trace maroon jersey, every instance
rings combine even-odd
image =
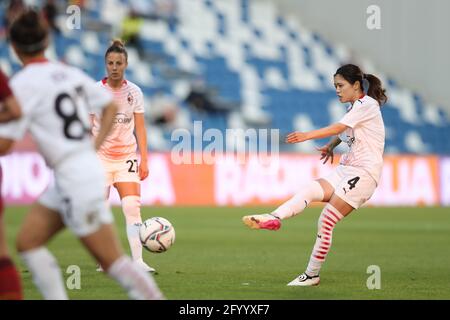
[[[8,84],[8,80],[7,78],[1,70],[0,71],[0,101],[2,101],[6,99],[8,97],[12,95],[12,92]]]
[[[2,215],[3,211],[3,198],[1,194],[2,182],[3,177],[2,176],[2,168],[0,164],[0,216]]]
[[[8,84],[8,80],[6,76],[0,69],[0,102],[1,102],[7,98],[12,95],[12,93],[10,88]],[[0,193],[0,215],[2,214],[3,210],[3,200]],[[0,190],[1,192],[2,178],[2,169],[0,165]]]

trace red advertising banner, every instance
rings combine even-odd
[[[171,153],[152,153],[149,158],[150,177],[142,183],[142,201],[143,205],[186,206],[200,205],[237,206],[266,205],[274,206],[293,196],[302,184],[327,174],[334,167],[329,164],[323,165],[317,155],[281,154],[264,162],[256,155],[247,156],[245,163],[233,155],[216,156],[213,162],[192,164],[176,164],[171,160]],[[375,193],[366,205],[377,206],[411,206],[424,205],[429,206],[450,204],[450,159],[433,156],[386,156],[381,180]],[[34,152],[18,152],[1,158],[3,174],[2,194],[7,204],[28,204],[35,201],[53,179],[51,171],[47,168],[41,156]],[[120,201],[115,191],[111,193],[111,201],[117,205]]]

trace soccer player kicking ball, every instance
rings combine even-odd
[[[23,116],[20,120],[10,122],[0,127],[0,153],[4,153],[29,130],[48,166],[54,171],[55,183],[49,187],[32,207],[23,224],[17,238],[17,250],[33,276],[33,280],[45,299],[67,299],[63,278],[55,258],[45,246],[50,239],[67,226],[113,279],[117,281],[127,292],[131,299],[162,299],[163,297],[151,275],[145,272],[128,257],[124,255],[114,228],[112,213],[104,197],[105,178],[103,169],[95,151],[101,144],[111,128],[117,108],[110,93],[98,87],[94,81],[78,69],[60,63],[47,61],[44,52],[48,44],[48,30],[42,18],[36,11],[27,10],[14,21],[9,31],[9,36],[14,50],[25,67],[11,79],[10,85],[22,108]],[[95,141],[95,150],[89,134],[89,113],[92,109],[102,114],[101,128]]]
[[[373,75],[363,73],[358,66],[348,64],[339,68],[334,75],[334,85],[336,89],[336,93],[341,103],[351,103],[344,117],[338,122],[323,128],[306,132],[295,132],[288,135],[286,139],[286,143],[298,143],[313,139],[318,139],[335,136],[329,143],[317,150],[321,152],[321,159],[326,163],[330,158],[333,163],[333,149],[343,141],[348,145],[349,149],[341,158],[340,163],[331,174],[309,183],[302,187],[296,195],[269,214],[243,216],[243,222],[252,229],[259,229],[278,230],[281,226],[281,220],[289,218],[300,213],[313,201],[326,202],[318,221],[318,234],[306,271],[288,284],[288,286],[311,286],[318,285],[320,281],[319,274],[321,268],[331,247],[333,229],[338,222],[365,203],[373,194],[380,178],[383,162],[383,156],[385,140],[385,130],[380,108],[387,100],[381,81]]]
[[[155,269],[149,266],[143,261],[142,254],[143,248],[139,236],[139,229],[142,222],[141,216],[140,181],[146,179],[149,173],[147,162],[147,139],[145,126],[143,93],[139,87],[130,81],[124,78],[125,71],[128,65],[128,54],[121,40],[115,40],[105,53],[105,60],[107,77],[96,84],[112,93],[118,108],[112,129],[97,153],[106,172],[107,184],[106,196],[109,196],[111,184],[117,189],[122,203],[122,209],[126,222],[126,232],[133,260],[145,271],[154,273]],[[91,114],[92,130],[93,136],[97,137],[99,132],[100,114]],[[140,161],[139,166],[136,151],[138,143],[140,154]],[[100,266],[96,271],[103,271]],[[136,131],[136,137],[132,132]]]

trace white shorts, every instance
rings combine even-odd
[[[99,160],[94,152],[91,154],[84,154],[74,157],[62,165],[55,169],[55,183],[51,186],[42,194],[38,200],[39,203],[48,208],[59,212],[65,225],[79,237],[86,236],[95,232],[104,224],[111,224],[114,220],[111,210],[105,198],[104,191],[105,185],[104,174]]]
[[[334,193],[354,208],[357,209],[370,199],[374,192],[377,186],[376,182],[365,170],[356,167],[340,165],[328,175],[323,177],[322,178],[331,184],[335,190]]]
[[[133,182],[140,183],[139,173],[138,168],[138,163],[137,156],[133,154],[127,158],[122,160],[113,160],[101,158],[101,162],[104,168],[106,176],[106,186],[108,187],[118,182]]]

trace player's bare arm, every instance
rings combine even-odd
[[[110,131],[112,127],[114,118],[118,108],[116,104],[113,102],[111,102],[104,108],[102,113],[101,120],[100,130],[97,137],[95,141],[95,149],[98,150],[106,137]]]
[[[286,138],[286,143],[298,143],[303,142],[308,140],[325,138],[331,136],[338,135],[343,132],[348,127],[343,124],[339,123],[335,123],[331,125],[320,129],[304,132],[294,132],[289,134]]]
[[[149,174],[148,164],[147,139],[147,135],[145,125],[145,119],[143,113],[134,113],[135,127],[135,131],[137,139],[137,142],[140,154],[140,158],[141,160],[139,166],[139,176],[141,181],[147,178]]]
[[[4,138],[0,138],[0,156],[7,154],[11,149],[14,144],[14,140]]]
[[[21,109],[15,97],[11,95],[5,99],[3,103],[3,107],[0,112],[0,123],[3,123],[18,119],[20,118],[22,114]],[[0,138],[0,155],[7,154],[11,149],[14,144],[14,140],[2,138]]]
[[[2,123],[18,119],[20,118],[22,114],[21,109],[17,101],[14,96],[8,96],[10,97],[6,98],[0,111],[0,123]]]

